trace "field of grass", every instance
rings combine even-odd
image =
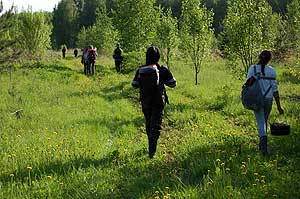
[[[166,106],[162,132],[159,141],[158,151],[154,159],[149,159],[147,155],[147,139],[144,126],[144,121],[138,99],[138,91],[130,87],[134,73],[124,74],[117,74],[114,69],[112,60],[102,57],[97,61],[97,76],[89,78],[84,76],[79,59],[72,58],[70,54],[65,61],[59,58],[33,63],[24,63],[9,67],[1,66],[0,72],[0,198],[52,198],[115,199],[184,198],[188,199],[209,198],[213,199],[222,198],[299,198],[300,176],[300,82],[291,75],[287,67],[282,64],[272,63],[277,69],[279,86],[285,115],[279,117],[274,105],[270,121],[285,120],[291,125],[291,135],[283,137],[269,136],[269,156],[263,157],[258,150],[258,137],[253,113],[243,108],[239,99],[242,81],[232,76],[225,68],[225,60],[216,60],[205,64],[201,69],[199,85],[195,87],[192,63],[176,60],[171,69],[178,82],[177,88],[167,90],[171,104]]]

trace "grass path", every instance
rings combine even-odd
[[[299,81],[292,79],[286,69],[277,65],[281,92],[287,120],[292,125],[292,135],[285,137],[269,137],[271,155],[265,158],[258,153],[256,128],[253,114],[242,107],[239,100],[239,95],[242,82],[233,77],[224,69],[225,63],[220,60],[205,64],[200,73],[200,85],[195,87],[191,65],[177,60],[171,70],[179,83],[176,88],[167,90],[171,104],[166,106],[162,133],[159,143],[157,156],[152,161],[147,158],[147,144],[143,118],[138,101],[138,92],[130,87],[131,80],[134,74],[116,74],[111,60],[102,56],[98,61],[96,77],[88,78],[83,75],[80,61],[67,56],[66,60],[52,60],[35,64],[24,64],[11,71],[1,69],[0,77],[0,198],[161,198],[297,198],[300,185],[300,152],[299,123],[300,117],[299,94],[300,90]],[[272,111],[271,121],[277,119],[276,109]],[[20,120],[14,113],[21,109]]]

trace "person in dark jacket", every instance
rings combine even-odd
[[[78,49],[76,47],[74,50],[74,55],[76,59],[78,55]]]
[[[65,47],[67,46],[63,46],[62,51],[62,55],[65,60],[67,48]]]
[[[115,67],[117,72],[120,72],[121,68],[121,66],[123,59],[122,52],[123,54],[122,48],[121,50],[120,45],[118,42],[114,51],[113,56],[115,63]]]
[[[165,67],[158,64],[160,57],[160,51],[156,46],[152,46],[147,49],[146,56],[146,64],[142,66],[138,69],[132,82],[132,86],[135,88],[139,88],[140,92],[140,99],[142,106],[142,111],[144,115],[146,122],[146,131],[148,139],[149,153],[149,157],[152,158],[155,154],[157,146],[157,142],[160,135],[161,126],[162,122],[163,110],[165,105],[166,99],[166,95],[164,84],[172,88],[176,86],[176,80],[173,76],[171,72]]]

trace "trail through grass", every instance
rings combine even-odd
[[[284,117],[279,118],[274,105],[270,121],[286,119],[292,127],[291,135],[284,137],[269,137],[270,154],[267,158],[260,155],[257,148],[258,138],[253,114],[242,107],[239,98],[242,81],[235,78],[225,68],[225,61],[219,60],[207,63],[201,68],[199,85],[195,87],[192,65],[183,61],[176,61],[171,70],[179,83],[175,89],[167,89],[171,104],[166,106],[163,127],[156,157],[151,161],[147,156],[147,140],[144,127],[144,120],[140,108],[138,97],[138,91],[131,88],[131,83],[134,73],[124,74],[117,74],[110,59],[102,56],[97,63],[97,76],[89,78],[84,76],[79,59],[68,57],[66,60],[55,59],[36,63],[21,64],[11,69],[2,66],[0,75],[0,198],[167,198],[298,198],[298,191],[300,187],[300,137],[299,117],[300,113],[299,98],[300,89],[299,82],[291,77],[288,70],[279,64],[275,64],[278,73],[282,103],[286,113]]]

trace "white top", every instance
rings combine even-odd
[[[264,70],[265,72],[265,76],[262,75],[261,70],[261,65],[256,65],[256,73],[260,73],[261,75],[261,77],[268,77],[275,78],[275,80],[262,79],[258,82],[260,82],[261,89],[262,87],[262,92],[265,93],[271,84],[272,88],[268,93],[266,96],[266,98],[273,98],[273,93],[278,91],[278,87],[276,79],[276,72],[274,68],[268,65],[266,65]],[[254,73],[254,66],[251,66],[249,69],[247,76],[247,81],[251,76],[255,76]]]

